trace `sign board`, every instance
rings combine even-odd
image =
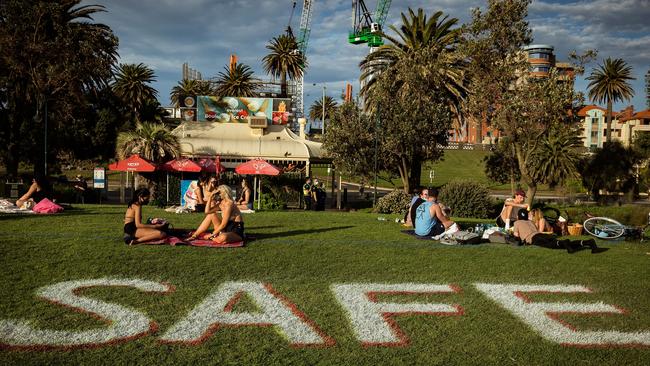
[[[221,98],[213,96],[198,96],[196,114],[196,120],[201,121],[227,123],[248,123],[249,117],[267,118],[267,125],[284,125],[288,123],[291,109],[291,99],[287,98],[264,98],[242,97],[225,97]]]
[[[193,209],[197,203],[197,198],[194,190],[198,187],[198,180],[181,180],[180,190],[181,198],[180,197],[181,206],[185,207],[189,207]]]
[[[96,167],[95,169],[94,167],[93,180],[93,187],[96,188],[103,189],[107,187],[106,180],[105,168],[100,167]]]

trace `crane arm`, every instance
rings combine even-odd
[[[383,28],[383,26],[386,20],[387,16],[392,0],[378,0],[377,7],[375,13],[375,17],[376,23],[380,24]]]
[[[299,35],[297,41],[300,52],[304,55],[306,51],[309,39],[311,29],[312,7],[314,1],[310,0],[303,0],[303,6],[300,24],[300,30]]]

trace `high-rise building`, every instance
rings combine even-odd
[[[647,109],[650,109],[650,70],[647,70],[649,71],[645,73],[645,106],[649,108]]]
[[[547,77],[552,68],[556,69],[561,79],[569,81],[574,79],[574,68],[570,63],[564,62],[557,62],[554,52],[554,47],[550,45],[539,44],[535,44],[524,47],[524,49],[527,53],[527,58],[530,65],[529,75],[535,77]]]
[[[202,80],[202,76],[200,72],[190,67],[189,66],[187,62],[184,62],[182,66],[182,80]]]

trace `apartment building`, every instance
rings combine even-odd
[[[650,133],[650,109],[634,113],[634,106],[629,106],[622,111],[618,112],[613,112],[613,116],[611,126],[611,134],[612,140],[617,140],[622,142],[624,146],[629,146],[632,142],[636,133]],[[584,146],[590,148],[601,148],[605,142],[606,116],[606,109],[595,105],[589,105],[584,107],[578,112],[578,116],[582,117],[581,125],[582,129],[582,135]]]

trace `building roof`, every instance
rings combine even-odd
[[[587,115],[588,112],[594,109],[597,109],[603,111],[601,112],[606,112],[606,109],[603,108],[595,105],[587,105],[578,111],[578,116],[579,116],[583,117]]]
[[[641,111],[640,111],[630,116],[628,116],[620,118],[620,122],[624,122],[629,120],[633,120],[650,119],[650,109],[647,110]]]
[[[193,122],[184,122],[171,132],[179,137],[181,145],[181,155],[186,156],[214,156],[218,155],[223,159],[251,159],[259,157],[269,160],[282,161],[290,161],[331,162],[326,156],[321,143],[303,139],[292,132],[284,125],[270,125],[265,130],[251,128],[247,123]]]

